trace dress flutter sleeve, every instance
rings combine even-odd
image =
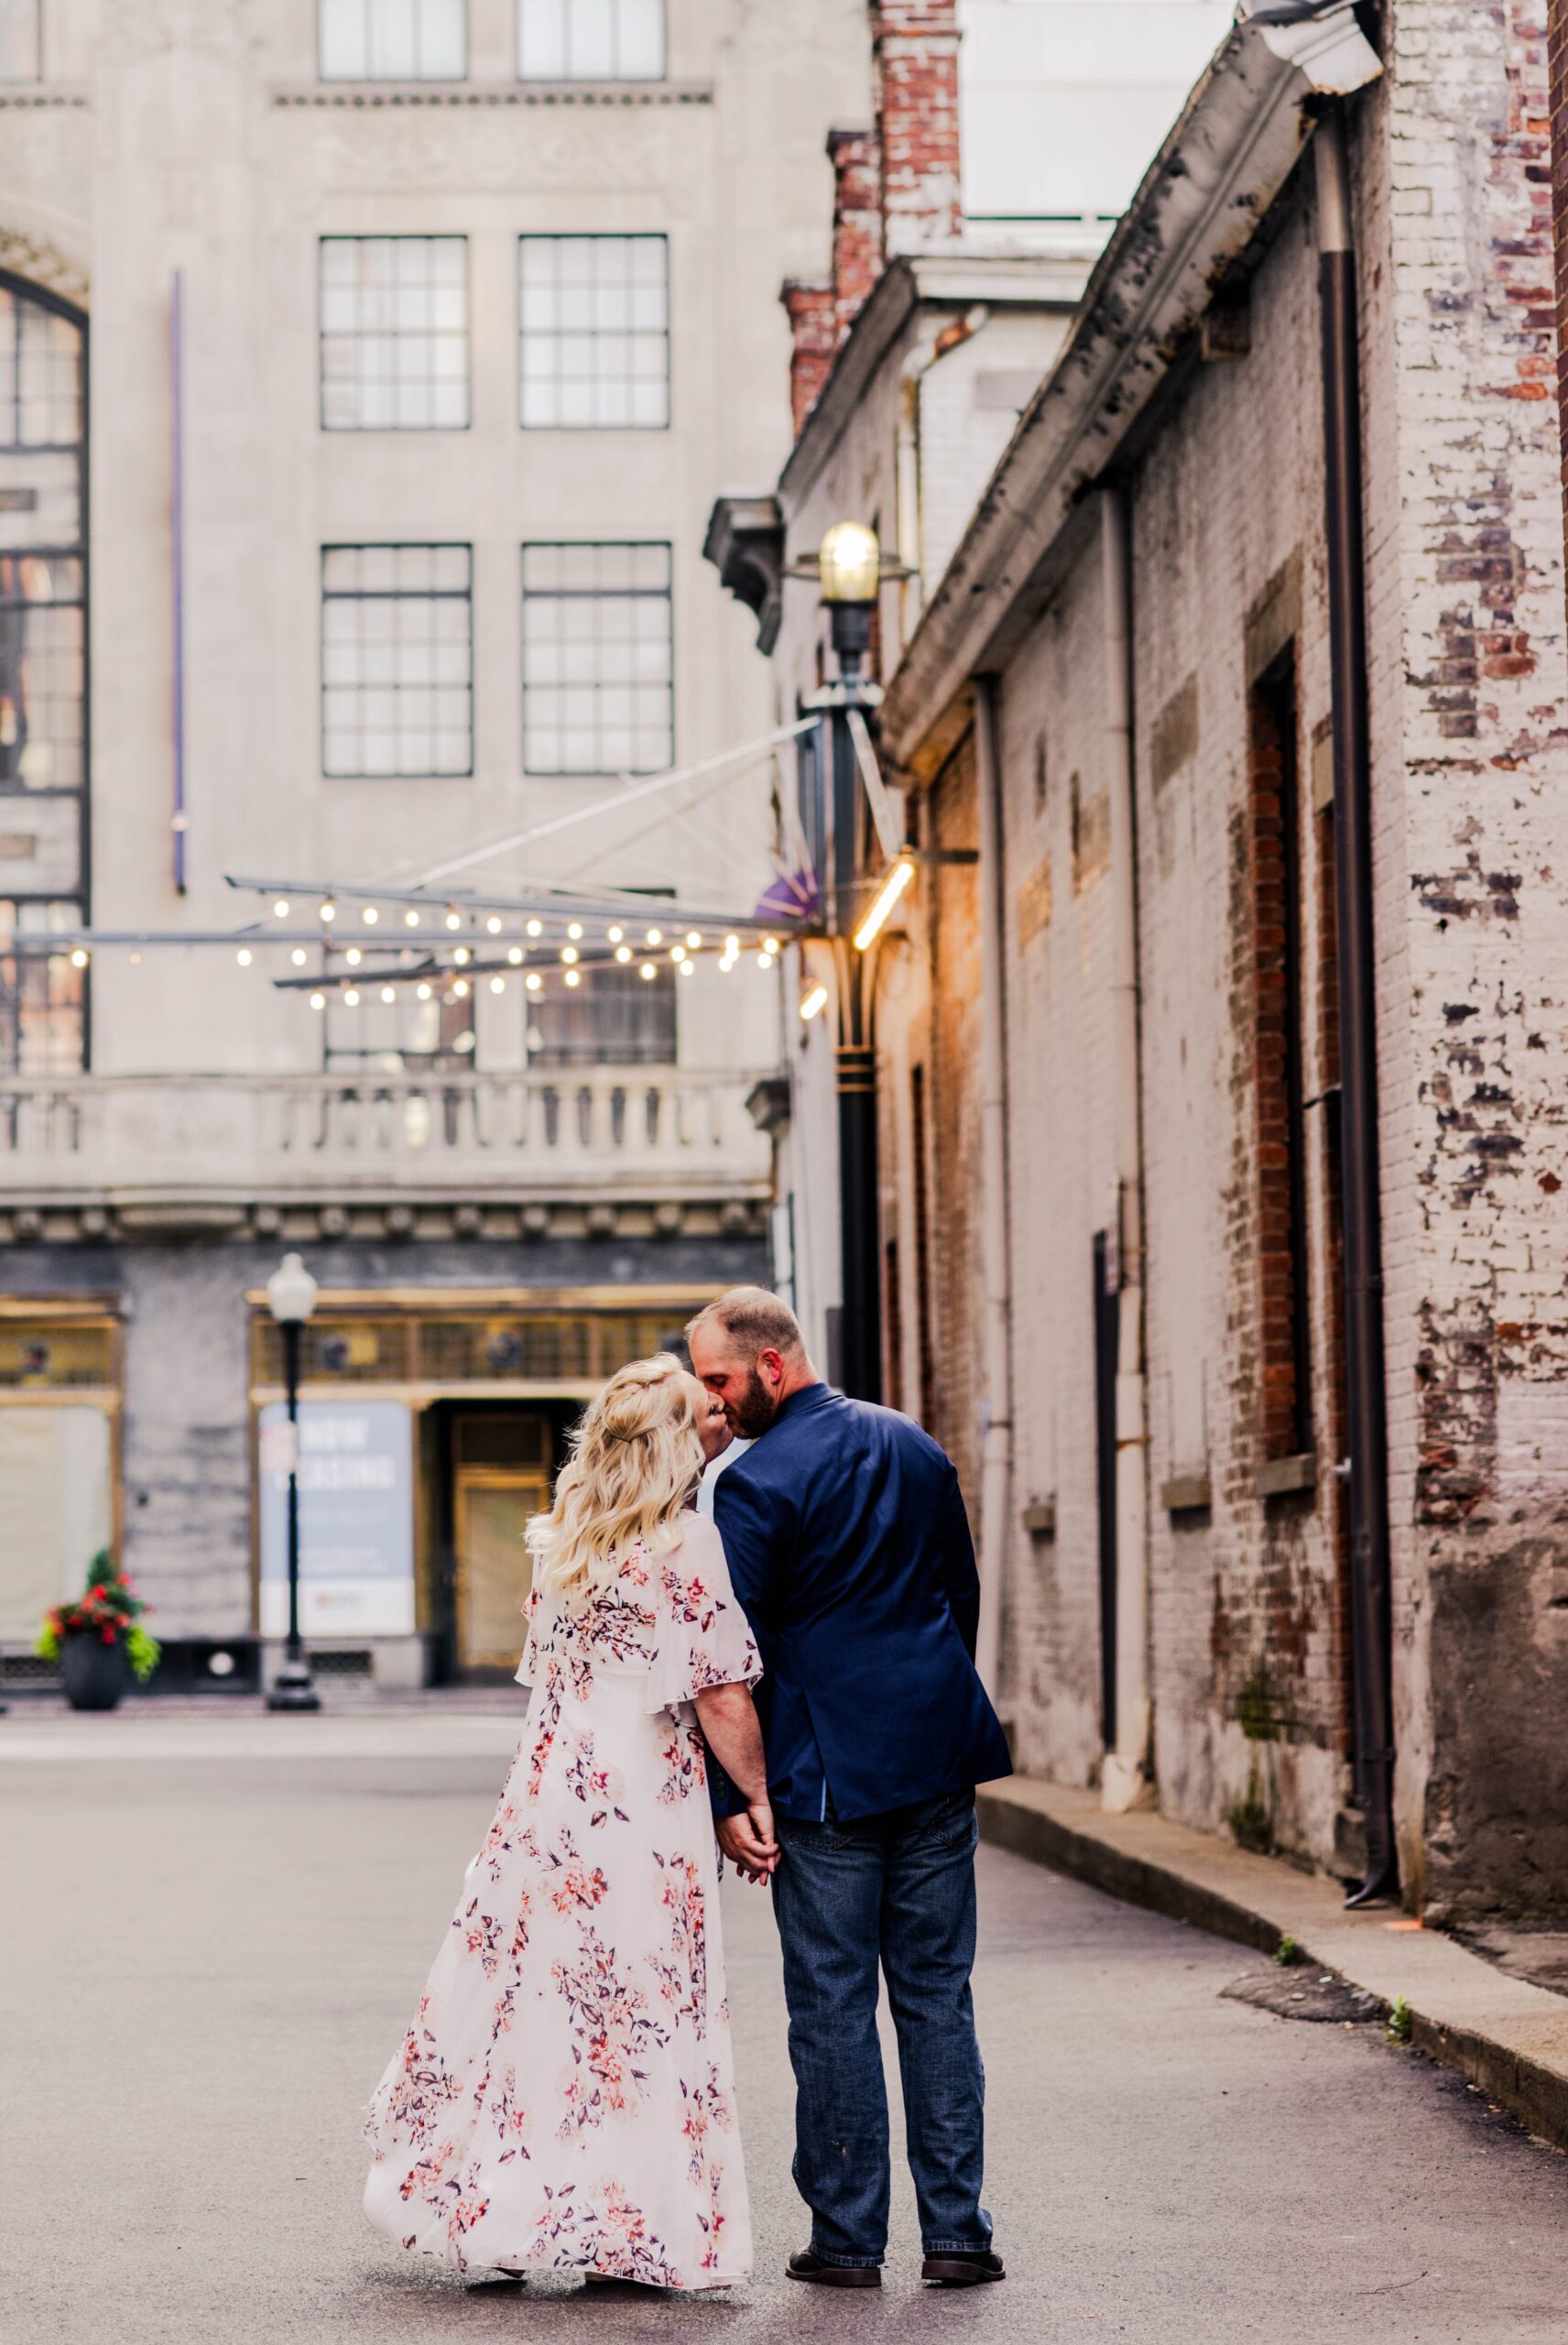
[[[540,1591],[536,1584],[531,1587],[524,1611],[527,1627],[526,1641],[521,1659],[515,1675],[515,1682],[528,1687],[537,1682],[542,1666],[539,1636]]]
[[[722,1540],[712,1521],[690,1512],[684,1517],[681,1544],[653,1565],[651,1576],[656,1600],[656,1644],[648,1663],[647,1707],[649,1711],[672,1709],[703,1691],[730,1684],[755,1684],[762,1674],[762,1665],[745,1615],[734,1593]]]

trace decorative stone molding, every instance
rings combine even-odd
[[[420,109],[572,108],[660,108],[712,105],[714,95],[711,83],[541,83],[513,84],[348,82],[275,86],[269,103],[277,109],[384,112]]]
[[[29,1204],[0,1214],[0,1245],[154,1244],[170,1239],[299,1244],[465,1242],[498,1243],[580,1238],[633,1239],[765,1235],[765,1199],[726,1199],[601,1201],[586,1205],[566,1200],[499,1207],[473,1203],[416,1205],[401,1199],[382,1205],[245,1205],[176,1201],[120,1206],[88,1205],[45,1210]]]
[[[91,288],[86,266],[75,260],[41,237],[0,226],[0,268],[85,310]]]

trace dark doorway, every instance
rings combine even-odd
[[[1102,1730],[1105,1748],[1114,1748],[1117,1732],[1116,1382],[1119,1339],[1119,1298],[1109,1272],[1110,1252],[1107,1233],[1100,1232],[1093,1239],[1094,1303],[1093,1307],[1097,1493]]]
[[[439,1480],[437,1642],[439,1682],[504,1682],[514,1674],[524,1642],[523,1617],[532,1572],[523,1535],[528,1517],[548,1506],[575,1407],[555,1402],[480,1402],[457,1401],[435,1404],[430,1430]]]

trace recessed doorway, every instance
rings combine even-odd
[[[553,1413],[544,1409],[491,1409],[453,1412],[450,1430],[452,1473],[452,1647],[455,1674],[467,1677],[515,1672],[524,1640],[522,1617],[531,1582],[531,1567],[524,1538],[528,1518],[550,1505],[558,1431]]]

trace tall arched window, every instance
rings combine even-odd
[[[85,1058],[84,980],[65,954],[17,949],[20,941],[71,930],[85,921],[87,831],[85,320],[63,304],[19,280],[0,276],[0,1074],[55,1075],[79,1069]]]

